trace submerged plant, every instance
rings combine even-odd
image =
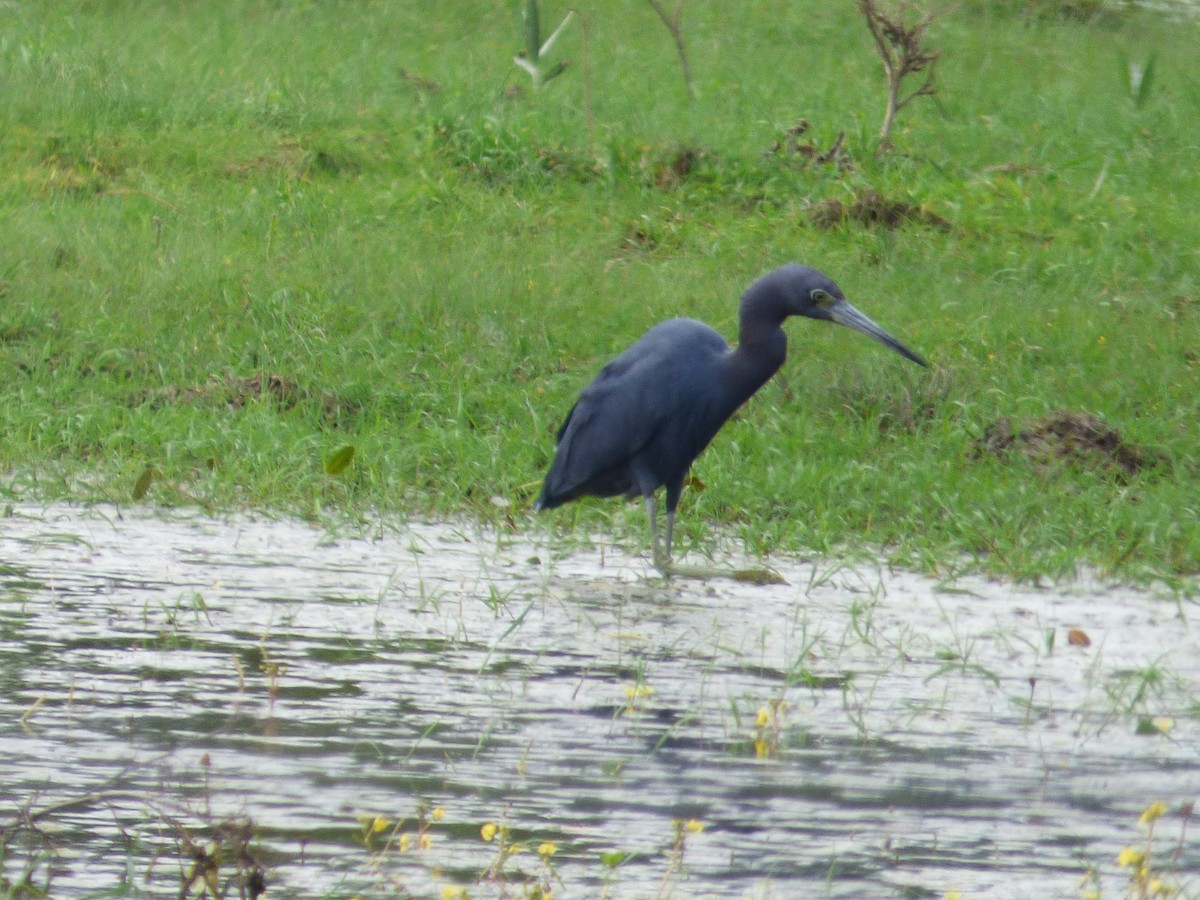
[[[759,708],[756,716],[754,748],[756,758],[763,759],[773,758],[777,756],[780,748],[782,727],[781,716],[787,705],[783,699],[776,698]]]
[[[655,898],[666,896],[672,877],[676,875],[682,871],[687,842],[690,836],[703,832],[706,826],[704,822],[694,818],[685,819],[677,818],[672,820],[673,839],[671,848],[669,852],[668,865],[658,890],[655,894]]]
[[[1167,803],[1156,800],[1147,805],[1139,817],[1138,824],[1146,830],[1144,844],[1127,846],[1118,853],[1117,862],[1122,869],[1128,870],[1130,881],[1126,896],[1142,899],[1179,896],[1180,888],[1167,880],[1154,853],[1154,836],[1156,821],[1168,812]],[[1183,818],[1179,844],[1182,848],[1188,820],[1194,808],[1188,803],[1182,810]]]
[[[415,851],[423,853],[434,846],[432,826],[445,818],[445,809],[441,806],[432,806],[422,799],[417,804],[415,821],[407,817],[392,820],[382,815],[361,814],[356,817],[360,829],[355,839],[366,849],[370,862],[370,868],[381,883],[407,896],[408,892],[397,879],[384,871],[389,858]]]
[[[503,819],[498,823],[489,821],[480,828],[480,837],[484,842],[494,844],[497,853],[480,878],[481,882],[497,884],[506,888],[501,896],[511,896],[507,889],[514,877],[522,889],[521,896],[528,898],[548,898],[552,896],[554,883],[563,884],[551,860],[558,851],[558,845],[552,841],[541,841],[533,848],[540,862],[540,868],[536,875],[518,873],[511,875],[505,871],[508,861],[513,857],[530,849],[526,843],[515,839]]]

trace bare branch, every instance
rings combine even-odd
[[[875,0],[858,0],[858,8],[863,15],[880,54],[888,84],[888,102],[879,136],[885,144],[889,138],[896,114],[917,96],[932,96],[936,91],[934,83],[936,63],[941,54],[941,50],[929,50],[923,45],[927,30],[936,17],[932,14],[926,14],[910,25],[906,20],[907,14],[915,8],[905,2],[893,12],[882,11]],[[907,77],[925,71],[924,81],[906,96],[902,96],[902,83]]]
[[[668,14],[661,0],[646,0],[658,16],[670,33],[678,56],[687,92],[691,100],[695,101],[696,95],[682,30],[683,6],[683,0],[677,0],[673,14]]]

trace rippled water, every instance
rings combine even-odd
[[[1200,888],[1200,848],[1185,830],[1184,804],[1200,796],[1200,639],[1188,618],[1196,606],[1126,589],[1025,589],[968,578],[941,585],[910,574],[775,560],[790,584],[760,588],[727,581],[659,583],[642,560],[610,545],[564,550],[537,533],[513,535],[440,524],[339,534],[293,521],[54,507],[19,507],[0,527],[0,816],[11,826],[5,873],[15,879],[27,865],[60,896],[85,896],[123,883],[130,895],[178,896],[180,829],[200,840],[207,824],[242,815],[254,822],[253,854],[265,864],[269,897],[432,896],[459,884],[478,897],[518,891],[523,879],[547,878],[557,897],[893,897],[898,896],[1077,897],[1086,873],[1112,897],[1129,882],[1115,855],[1146,837],[1137,817],[1156,798],[1170,805],[1155,829],[1155,865],[1193,896]],[[498,849],[479,834],[485,822],[501,823],[530,848],[480,884]],[[417,808],[444,809],[421,850]],[[48,811],[30,829],[12,829],[21,808]],[[388,821],[364,848],[362,816]],[[1085,631],[1090,647],[1069,645],[1067,628]],[[552,874],[534,848],[553,842]]]

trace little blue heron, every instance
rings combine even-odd
[[[835,322],[863,333],[924,367],[927,363],[849,303],[833,280],[814,268],[789,263],[757,279],[742,296],[739,313],[739,345],[733,350],[716,330],[694,319],[678,318],[657,325],[605,367],[582,392],[556,435],[557,450],[535,508],[548,510],[585,495],[643,497],[651,528],[654,565],[664,574],[714,574],[672,566],[670,556],[675,513],[689,468],[723,425],[784,363],[788,345],[781,323],[792,315]],[[660,486],[666,489],[666,549],[659,545],[655,495]]]

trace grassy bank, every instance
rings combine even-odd
[[[758,274],[790,259],[824,268],[858,306],[935,364],[924,372],[845,330],[792,321],[790,362],[701,458],[682,511],[683,545],[703,552],[713,525],[727,527],[754,551],[878,549],[901,563],[939,570],[967,561],[1006,575],[1064,574],[1085,563],[1120,577],[1193,578],[1200,569],[1200,300],[1197,27],[1131,12],[1071,18],[1043,4],[965,3],[934,25],[929,42],[943,51],[936,95],[903,109],[891,149],[876,153],[885,86],[870,36],[851,5],[750,2],[734,20],[717,3],[686,8],[685,34],[699,99],[689,102],[668,35],[644,2],[605,2],[568,26],[557,48],[573,65],[539,92],[511,58],[523,41],[506,4],[441,3],[435,16],[367,0],[355,3],[30,3],[0,8],[0,463],[11,495],[127,498],[144,470],[154,470],[147,501],[277,509],[472,514],[526,522],[562,414],[600,365],[661,318],[690,314],[735,337],[737,295]],[[608,528],[616,503],[581,503],[553,514],[562,528]],[[1153,79],[1139,95],[1130,89],[1128,67],[1154,60]],[[356,449],[350,468],[330,476],[322,461],[347,444]],[[844,155],[818,160],[844,133]]]

